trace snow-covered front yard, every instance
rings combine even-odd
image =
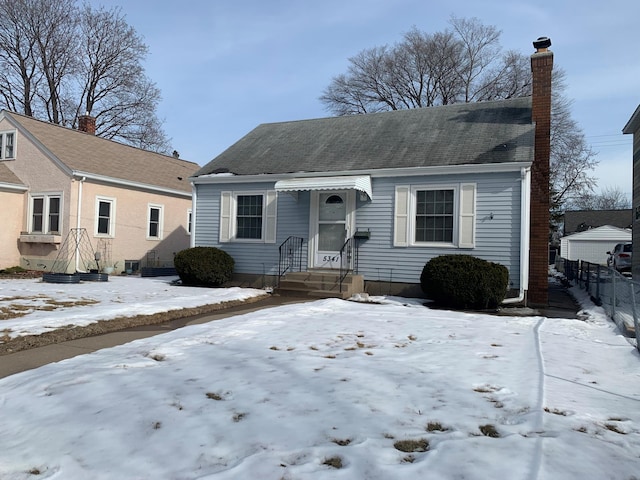
[[[0,380],[0,478],[5,479],[349,479],[609,479],[637,479],[640,457],[640,355],[596,306],[585,304],[589,321],[535,317],[504,317],[426,309],[418,300],[377,297],[378,304],[328,300],[278,307],[195,326],[78,357]],[[130,308],[165,308],[181,304],[186,290],[166,286],[164,291],[131,303]],[[101,296],[101,303],[67,308],[66,319],[77,309],[89,309],[95,319],[111,309]],[[193,292],[194,299],[215,293]],[[139,284],[129,283],[128,290],[133,294]],[[121,292],[120,302],[127,304],[127,292]],[[93,298],[77,289],[78,298]]]

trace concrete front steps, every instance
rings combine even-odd
[[[348,274],[343,281],[342,286],[342,293],[340,289],[339,273],[332,271],[309,271],[305,272],[291,272],[286,274],[280,281],[279,285],[273,293],[285,296],[326,298],[337,298],[346,299],[355,294],[364,292],[364,281],[363,276],[359,275]]]

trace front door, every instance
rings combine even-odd
[[[325,268],[340,269],[340,251],[347,239],[351,236],[354,213],[355,196],[353,191],[312,191],[311,214],[312,220],[310,237],[313,241],[312,268]]]

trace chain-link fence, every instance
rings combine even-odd
[[[636,348],[640,349],[640,343],[636,334],[640,329],[639,325],[640,307],[640,284],[632,279],[621,274],[613,268],[584,261],[572,261],[560,258],[556,262],[556,269],[563,273],[568,281],[585,289],[595,303],[603,307],[606,313],[616,324],[625,336],[636,338]]]

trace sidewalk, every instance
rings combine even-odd
[[[200,324],[233,316],[282,305],[311,301],[313,299],[270,295],[263,300],[233,307],[202,315],[175,320],[160,324],[135,327],[118,331],[34,348],[0,356],[0,379],[11,375],[65,359],[130,342],[138,339],[150,337],[190,325]],[[565,288],[557,284],[549,284],[549,306],[544,308],[527,312],[526,315],[539,315],[551,318],[577,318],[577,313],[580,308]]]

